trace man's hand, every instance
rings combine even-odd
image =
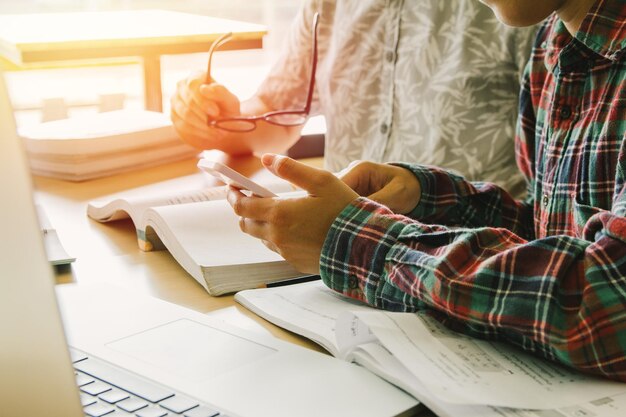
[[[363,161],[355,161],[347,168],[338,174],[339,178],[343,180],[347,185],[360,195],[378,202],[388,207],[397,214],[404,214],[411,212],[419,203],[421,195],[421,185],[413,173],[404,168],[392,165]]]
[[[241,217],[240,224],[241,230],[264,241],[267,246],[281,255],[298,270],[307,273],[319,273],[319,265],[321,250],[328,231],[335,218],[349,203],[358,197],[357,193],[329,172],[308,166],[286,157],[266,153],[262,159],[263,164],[273,173],[307,191],[308,196],[297,198],[269,198],[249,197],[230,187],[227,198],[236,213]]]

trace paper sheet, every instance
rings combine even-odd
[[[565,381],[548,392],[540,393],[544,409],[527,409],[536,406],[532,390],[540,391],[541,385],[533,387],[533,380],[521,375],[511,375],[511,380],[506,382],[510,395],[521,408],[482,405],[478,396],[469,404],[451,403],[448,391],[442,399],[441,388],[434,394],[433,384],[441,386],[447,383],[452,391],[474,390],[484,397],[491,395],[488,378],[506,368],[507,363],[497,360],[509,348],[520,361],[528,356],[516,349],[500,344],[496,350],[490,343],[458,335],[428,317],[418,333],[413,334],[415,323],[399,320],[400,326],[386,317],[395,313],[386,313],[341,297],[318,281],[283,287],[244,291],[238,294],[235,299],[275,323],[331,347],[337,356],[346,355],[345,359],[358,363],[409,392],[439,416],[446,417],[626,417],[626,384],[611,383],[613,394],[586,382],[576,382],[576,386],[594,390],[582,395],[574,394],[571,383]],[[471,375],[472,366],[485,371],[473,371],[478,377],[478,386],[472,387],[472,378],[455,380],[452,376],[441,376],[431,370],[437,366],[438,361],[461,369]],[[374,322],[388,327],[390,335],[397,333],[401,336],[378,338],[380,331],[367,325],[370,320],[360,320],[367,314],[371,314]],[[551,363],[531,356],[531,364],[546,373],[553,369]],[[406,355],[402,358],[390,352],[389,346],[398,351],[398,344],[407,344]],[[456,352],[473,352],[455,360]],[[429,347],[425,352],[415,349],[415,345]],[[424,360],[432,360],[431,365],[421,366]],[[574,372],[575,378],[588,378]],[[381,340],[392,342],[383,347]],[[517,377],[522,377],[523,383],[517,384]],[[457,344],[468,349],[455,348]]]
[[[386,348],[437,397],[441,400],[459,404],[483,404],[497,406],[534,409],[551,409],[579,404],[598,399],[626,393],[626,384],[587,376],[525,353],[520,350],[502,343],[496,343],[470,338],[451,331],[424,313],[388,313],[361,311],[355,313]]]
[[[235,295],[235,300],[270,321],[313,340],[322,346],[334,356],[342,358],[342,353],[339,349],[335,330],[337,318],[342,312],[354,310],[371,310],[372,308],[339,295],[327,287],[320,281],[314,281],[305,283],[280,287],[243,291]],[[344,340],[344,345],[348,343]]]
[[[375,342],[365,343],[357,347],[348,355],[348,359],[360,364],[371,370],[410,393],[440,417],[593,417],[623,417],[626,413],[626,383],[623,393],[610,397],[604,396],[585,403],[544,410],[520,409],[479,405],[455,404],[443,401],[428,389],[429,379],[420,380],[408,371],[377,339]],[[353,314],[345,313],[350,319],[342,319],[342,323],[346,323],[353,319],[359,320]],[[368,334],[372,334],[362,321],[358,328]]]
[[[348,314],[342,313],[337,316],[335,327],[335,335],[340,357],[345,357],[359,345],[366,344],[373,342],[378,342],[378,338],[372,332],[366,323],[358,318],[353,312],[349,312]]]

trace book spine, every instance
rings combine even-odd
[[[145,252],[148,252],[153,250],[154,248],[153,244],[148,240],[146,234],[145,230],[137,229],[136,228],[136,232],[138,243],[139,249]]]

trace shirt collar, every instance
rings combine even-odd
[[[598,0],[591,9],[583,21],[580,28],[576,34],[576,38],[594,52],[610,60],[614,61],[618,59],[626,48],[626,2],[622,0]]]
[[[562,21],[554,13],[547,23],[551,30],[545,45],[546,49],[545,61],[548,68],[553,68],[561,58],[561,65],[590,58],[594,53],[612,61],[616,61],[623,55],[626,48],[626,2],[619,0],[597,0],[583,21],[577,33],[572,37]]]

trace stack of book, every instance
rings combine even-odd
[[[24,141],[33,174],[74,181],[81,181],[188,158],[198,153],[196,149],[184,143],[177,135],[168,116],[162,113],[140,110],[120,110],[47,122],[22,128],[18,131]]]

